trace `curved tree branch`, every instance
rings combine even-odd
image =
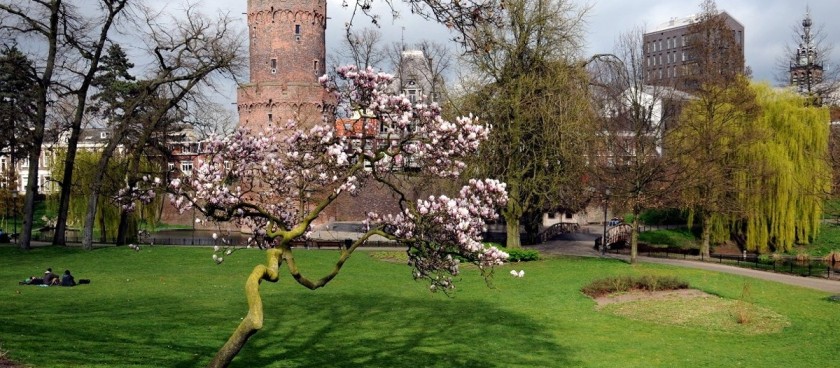
[[[268,249],[267,254],[266,265],[257,265],[251,273],[246,282],[245,289],[249,310],[247,314],[235,331],[207,367],[226,367],[238,353],[250,337],[263,327],[263,321],[264,317],[262,301],[259,292],[259,285],[264,280],[271,282],[276,282],[279,278],[278,270],[285,250],[280,249]]]

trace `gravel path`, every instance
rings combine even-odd
[[[639,256],[638,261],[643,262],[663,264],[722,272],[772,281],[814,289],[840,295],[840,281],[813,277],[805,277],[744,268],[716,263],[690,260],[659,258]],[[592,257],[600,257],[599,253],[594,248],[594,241],[600,234],[602,230],[597,226],[583,227],[581,233],[564,234],[556,239],[542,244],[525,247],[532,249],[536,249],[545,254],[556,255]],[[625,255],[607,254],[605,257],[629,261],[629,256]]]

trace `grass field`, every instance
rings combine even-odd
[[[337,279],[325,288],[313,292],[294,284],[286,273],[277,284],[262,285],[266,314],[265,326],[233,362],[234,367],[757,367],[762,366],[805,367],[840,365],[837,350],[840,339],[840,303],[827,301],[825,293],[730,275],[655,265],[631,266],[615,260],[560,258],[512,265],[527,272],[524,278],[512,278],[508,273],[512,266],[498,268],[490,289],[474,270],[466,270],[457,283],[458,291],[450,297],[429,292],[426,285],[412,280],[408,266],[375,259],[362,251],[353,256]],[[75,248],[46,247],[23,253],[11,247],[0,247],[0,347],[11,359],[37,367],[192,367],[205,365],[247,311],[242,289],[247,272],[264,257],[259,251],[242,251],[228,257],[222,265],[213,264],[209,248],[146,247],[138,253],[125,248],[102,248],[87,253]],[[634,319],[595,309],[595,303],[578,290],[596,277],[627,274],[677,275],[701,290],[735,301],[749,288],[749,305],[783,316],[790,324],[779,332],[762,334],[665,324],[663,318],[675,318],[674,308],[693,308],[690,303],[674,305],[660,318]],[[93,283],[72,288],[17,286],[24,277],[42,273],[47,266],[59,272],[69,268],[77,278],[90,278]],[[304,273],[313,277],[330,266],[336,251],[298,251]],[[715,318],[735,318],[733,313]]]

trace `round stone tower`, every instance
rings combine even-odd
[[[310,125],[321,121],[326,96],[317,79],[325,73],[326,0],[248,0],[247,15],[250,44],[250,83],[241,85],[238,90],[239,126],[257,130],[269,124],[284,124],[289,118],[296,118],[301,124]]]

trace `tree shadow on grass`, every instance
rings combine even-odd
[[[581,366],[580,362],[574,361],[568,348],[560,345],[555,326],[542,326],[529,316],[502,309],[489,302],[439,296],[402,297],[391,294],[373,293],[354,294],[338,292],[278,291],[265,294],[266,312],[265,328],[253,337],[233,362],[232,367],[543,367]],[[206,365],[233,329],[234,323],[245,310],[232,305],[236,311],[211,309],[196,303],[187,295],[145,296],[130,300],[103,296],[96,305],[77,305],[69,298],[70,290],[53,290],[69,292],[54,299],[48,313],[41,307],[16,311],[13,316],[0,316],[0,341],[14,359],[38,366],[145,366],[198,367]]]
[[[568,349],[557,344],[557,337],[552,335],[550,327],[541,326],[528,316],[507,311],[484,301],[464,300],[430,297],[426,299],[396,298],[392,295],[376,294],[356,295],[346,294],[314,295],[298,298],[291,304],[284,305],[282,314],[289,319],[280,319],[268,309],[265,328],[253,337],[233,363],[234,367],[449,367],[576,366],[581,364],[572,360]]]

